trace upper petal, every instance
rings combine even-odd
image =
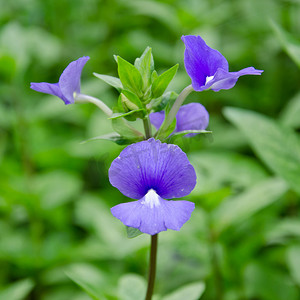
[[[112,163],[109,172],[109,179],[112,185],[119,189],[125,195],[134,199],[141,199],[150,189],[154,189],[162,198],[177,198],[188,195],[193,189],[196,183],[196,176],[194,168],[190,163],[185,153],[177,145],[166,144],[152,138],[151,139],[127,146]]]
[[[53,83],[55,84],[45,82],[37,83],[32,82],[30,88],[36,91],[48,94],[54,95],[62,99],[65,103],[66,104],[70,104],[71,102],[63,96],[63,95],[58,84],[59,83]]]
[[[176,132],[178,132],[188,130],[204,130],[207,128],[209,121],[209,115],[207,111],[204,106],[199,103],[189,103],[189,104],[182,106],[179,110],[176,116],[177,121],[176,128]]]
[[[187,35],[189,36],[181,36],[186,48],[184,55],[184,62],[186,70],[188,74],[192,81],[192,85],[195,91],[200,91],[202,86],[204,86],[206,81],[206,77],[214,75],[218,68],[225,69],[223,70],[228,71],[228,63],[224,56],[218,51],[209,47],[200,36]]]
[[[195,204],[188,201],[177,201],[165,200],[159,197],[154,191],[150,197],[153,199],[146,199],[147,195],[140,200],[121,204],[114,206],[111,210],[112,214],[121,221],[124,225],[139,229],[141,232],[153,235],[168,229],[179,231],[185,222],[186,222],[190,219],[192,211],[194,210]]]
[[[264,71],[262,70],[258,70],[252,67],[248,67],[241,70],[237,72],[229,72],[225,71],[222,69],[218,69],[216,73],[212,79],[207,82],[203,88],[203,89],[207,89],[209,88],[213,90],[214,91],[218,91],[222,89],[229,89],[233,87],[236,83],[239,77],[245,75],[260,75]]]
[[[84,56],[86,57],[82,57],[77,60],[70,63],[66,68],[61,75],[59,79],[59,86],[63,95],[70,103],[74,103],[74,92],[80,93],[80,79],[83,67],[89,59],[89,56]]]

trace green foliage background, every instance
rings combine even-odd
[[[179,233],[170,231],[160,234],[156,299],[173,300],[179,299],[232,300],[297,300],[300,296],[300,223],[299,215],[300,196],[300,144],[299,140],[300,116],[299,72],[300,58],[299,34],[300,30],[300,2],[296,0],[164,0],[159,1],[131,0],[43,0],[0,0],[0,21],[0,300],[31,300],[143,299],[148,258],[149,238],[145,235],[127,240],[125,228],[110,213],[110,207],[127,199],[109,184],[107,170],[122,148],[107,141],[97,141],[84,144],[79,143],[89,138],[111,132],[111,125],[102,112],[90,105],[64,105],[60,99],[29,90],[29,82],[57,82],[60,74],[69,62],[85,55],[92,57],[84,69],[82,79],[82,92],[101,98],[109,107],[117,103],[117,93],[93,76],[92,72],[117,76],[113,54],[117,54],[131,62],[148,46],[152,47],[157,70],[163,71],[179,62],[179,70],[169,89],[179,93],[190,82],[183,65],[184,46],[180,39],[182,34],[200,34],[212,48],[219,50],[229,61],[231,72],[250,66],[265,70],[261,77],[251,76],[240,78],[236,86],[229,91],[193,93],[186,102],[198,101],[205,105],[211,116],[209,128],[214,134],[176,141],[188,154],[197,171],[198,184],[188,199],[196,202],[196,209],[191,219]],[[83,292],[74,281],[89,293]]]

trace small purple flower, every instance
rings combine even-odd
[[[230,89],[235,85],[239,77],[243,75],[260,75],[264,70],[257,70],[253,67],[249,67],[236,72],[229,72],[229,67],[226,58],[218,51],[209,47],[200,36],[195,36],[190,35],[181,37],[186,47],[184,59],[185,67],[188,74],[192,81],[192,85],[195,91],[201,91],[209,89],[216,91],[223,89]]]
[[[110,183],[126,196],[138,200],[131,202],[119,204],[111,208],[112,214],[121,221],[124,225],[139,229],[141,232],[154,235],[162,231],[170,229],[179,231],[183,224],[188,221],[195,206],[192,202],[180,200],[174,201],[164,199],[179,198],[187,195],[194,189],[196,182],[196,174],[185,153],[176,145],[161,143],[159,140],[151,139],[130,145],[123,150],[117,158],[113,161],[109,170],[109,177]]]
[[[189,104],[181,106],[179,110],[176,115],[176,125],[175,129],[173,133],[189,130],[204,130],[207,128],[209,121],[209,115],[207,111],[204,106],[199,103],[189,103]],[[155,126],[158,131],[163,122],[165,117],[165,111],[159,111],[161,112],[156,112],[149,115],[151,123]],[[192,134],[186,134],[187,137],[195,135],[194,133]]]
[[[80,93],[80,79],[82,70],[84,66],[89,59],[89,56],[84,56],[75,61],[71,62],[66,68],[61,75],[58,83],[53,83],[55,84],[43,82],[39,83],[31,83],[30,88],[36,91],[48,94],[54,95],[62,99],[66,105],[74,103],[74,95]]]

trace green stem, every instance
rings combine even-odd
[[[147,118],[143,119],[143,123],[145,132],[145,135],[146,139],[150,139],[148,138],[152,137],[151,126],[150,122],[149,117],[145,117]]]
[[[101,100],[94,97],[82,94],[76,94],[75,99],[75,103],[92,103],[98,107],[109,117],[111,117],[113,113],[111,109],[103,102]]]
[[[188,95],[193,91],[193,89],[192,85],[190,85],[185,88],[184,88],[177,98],[170,111],[166,118],[166,119],[163,125],[165,127],[161,129],[164,130],[168,128],[171,124],[177,113],[179,109]]]
[[[151,300],[152,298],[154,287],[156,271],[156,267],[157,251],[158,234],[156,234],[151,236],[151,241],[150,260],[149,273],[148,280],[148,284],[146,296],[145,300]]]

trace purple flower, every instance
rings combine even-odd
[[[264,71],[249,67],[236,72],[229,72],[228,62],[222,54],[216,50],[210,48],[200,36],[195,36],[189,35],[187,36],[181,36],[186,48],[184,60],[186,70],[192,81],[192,85],[195,91],[201,91],[209,89],[216,91],[223,89],[230,89],[235,85],[239,77],[243,75],[260,75]]]
[[[196,174],[186,155],[178,146],[169,144],[161,143],[159,140],[151,139],[130,145],[123,150],[117,158],[113,161],[109,170],[109,179],[112,185],[129,198],[138,199],[137,201],[119,204],[111,208],[112,214],[127,226],[138,228],[141,232],[153,235],[165,230],[170,229],[179,231],[183,224],[188,221],[195,206],[192,202],[180,200],[174,201],[164,199],[179,198],[187,195],[194,189],[196,182]]]
[[[176,125],[175,129],[173,133],[189,130],[204,130],[207,128],[209,121],[209,115],[207,111],[204,106],[199,103],[191,103],[186,105],[181,106],[179,110],[176,115]],[[165,117],[165,112],[161,110],[160,112],[156,112],[149,115],[151,123],[155,126],[158,131],[163,122]],[[192,136],[196,134],[188,134],[185,136]]]
[[[84,56],[75,61],[71,62],[66,68],[61,75],[58,83],[53,83],[55,84],[43,82],[39,83],[31,83],[30,88],[36,91],[57,96],[63,100],[65,104],[70,104],[74,103],[74,99],[75,95],[80,93],[80,79],[82,70],[84,66],[89,59],[89,56]]]

